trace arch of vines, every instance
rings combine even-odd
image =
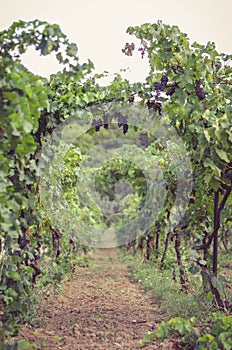
[[[231,225],[232,187],[232,111],[231,90],[232,80],[231,55],[217,53],[214,43],[203,45],[196,43],[190,44],[188,37],[180,31],[178,27],[166,25],[161,22],[128,28],[128,33],[140,40],[139,52],[149,60],[150,70],[145,83],[131,83],[117,74],[109,86],[100,86],[99,79],[104,75],[92,73],[94,67],[91,61],[83,64],[79,63],[76,44],[70,42],[58,26],[36,20],[31,22],[20,21],[12,24],[10,28],[0,33],[0,180],[1,191],[0,198],[0,338],[4,341],[17,330],[20,323],[30,311],[30,303],[36,290],[37,280],[43,275],[41,247],[45,248],[57,264],[53,266],[59,276],[70,268],[65,257],[70,256],[69,242],[54,225],[42,206],[40,199],[40,181],[38,173],[38,155],[41,148],[55,128],[78,110],[104,102],[114,101],[131,104],[138,103],[145,107],[157,118],[166,118],[179,134],[187,149],[191,158],[193,173],[193,188],[188,209],[183,220],[173,232],[166,229],[170,211],[175,195],[175,179],[170,171],[170,158],[159,144],[151,144],[149,151],[158,156],[168,179],[167,188],[169,197],[158,220],[146,234],[147,258],[151,253],[151,249],[160,253],[160,244],[163,248],[160,263],[164,262],[170,238],[174,239],[178,263],[180,267],[180,280],[182,288],[186,289],[185,276],[181,262],[182,239],[191,251],[196,264],[201,268],[211,288],[218,307],[223,308],[231,307],[230,303],[224,300],[212,283],[212,275],[217,278],[218,270],[218,251],[221,225]],[[33,74],[24,67],[20,60],[30,45],[42,55],[55,54],[58,61],[64,68],[48,80]],[[134,44],[127,43],[122,51],[131,57],[136,49]],[[73,150],[70,154],[70,158],[77,162],[81,161],[81,155]],[[129,129],[125,120],[121,122],[124,135]],[[99,125],[95,119],[92,124],[98,132]]]

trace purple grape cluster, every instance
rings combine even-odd
[[[160,81],[161,82],[155,82],[154,85],[156,91],[164,91],[164,90],[167,86],[168,81],[168,77],[163,75]]]
[[[100,130],[100,128],[102,125],[103,124],[101,119],[95,120],[97,119],[93,119],[92,122],[92,127],[95,127],[95,130],[98,131]]]
[[[160,116],[162,115],[162,107],[161,103],[158,102],[153,100],[148,100],[147,102],[147,106],[149,111],[152,110],[153,110],[157,111]]]
[[[124,116],[120,113],[116,112],[114,116],[115,119],[117,120],[119,129],[120,128],[123,127],[123,134],[125,135],[128,131],[129,127],[127,121],[128,121],[128,117],[126,116]],[[109,127],[109,118],[107,114],[105,114],[102,121],[102,119],[93,119],[92,123],[92,127],[94,127],[96,131],[99,131],[102,125],[105,129],[108,129]]]
[[[109,126],[108,121],[108,115],[105,114],[102,121],[102,119],[95,120],[97,119],[93,119],[92,123],[92,127],[95,127],[95,130],[98,131],[99,131],[101,126],[104,126],[105,129],[108,129]]]
[[[115,118],[116,118],[118,122],[118,127],[120,127],[118,128],[123,127],[123,134],[125,135],[128,131],[129,128],[127,123],[128,119],[128,117],[126,116],[124,116],[120,113],[115,113]]]
[[[199,78],[197,81],[196,79],[195,90],[196,94],[198,98],[200,101],[205,99],[206,98],[206,94],[204,92],[203,87],[201,83],[201,81]]]
[[[176,88],[178,88],[178,85],[175,81],[175,83],[171,85],[168,91],[166,92],[167,96],[172,96],[175,92]]]

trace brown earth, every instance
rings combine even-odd
[[[51,294],[48,298],[42,301],[39,307],[39,313],[43,323],[38,329],[25,325],[19,339],[25,339],[31,343],[36,343],[39,349],[54,350],[60,349],[67,350],[80,350],[97,349],[101,350],[116,349],[132,350],[137,349],[166,349],[170,350],[174,347],[168,342],[160,344],[154,341],[144,346],[139,346],[138,341],[144,338],[147,332],[155,329],[157,324],[163,320],[163,316],[150,296],[140,289],[139,285],[131,282],[128,277],[128,266],[120,261],[116,252],[109,249],[103,249],[95,254],[93,267],[79,268],[74,274],[73,280],[64,282],[62,294]]]

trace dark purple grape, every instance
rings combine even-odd
[[[128,131],[128,124],[123,124],[123,134],[125,135]]]
[[[148,109],[152,109],[154,104],[152,101],[147,101],[147,103]]]
[[[166,88],[168,81],[168,77],[166,76],[162,76],[161,80],[161,84],[159,85],[161,85],[161,89],[162,91]]]
[[[155,90],[159,92],[159,91],[163,91],[167,86],[168,81],[168,77],[167,77],[163,75],[160,82],[155,82],[154,84]]]
[[[155,82],[154,85],[156,91],[160,90],[161,86],[162,85],[158,82]]]
[[[152,110],[152,109],[156,111],[158,111],[159,115],[162,115],[162,107],[161,103],[154,101],[147,101],[148,110]]]
[[[195,91],[197,96],[200,101],[205,99],[206,98],[206,94],[205,94],[200,80],[196,80]]]
[[[168,91],[166,92],[167,96],[172,96],[175,92],[176,88],[178,88],[179,87],[177,83],[175,82],[174,84],[170,85]]]
[[[166,94],[169,96],[171,96],[175,93],[175,89],[176,89],[173,85],[167,92]]]
[[[99,131],[101,126],[102,126],[103,123],[101,119],[97,120],[94,119],[92,123],[93,126],[95,126],[95,130],[98,131]]]

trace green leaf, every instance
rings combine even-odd
[[[61,63],[63,62],[63,58],[61,53],[58,53],[56,56],[56,57],[60,64]]]
[[[154,332],[152,332],[148,331],[145,338],[139,341],[139,345],[144,345],[152,341],[155,337],[156,336]]]
[[[77,45],[74,43],[72,43],[68,45],[66,51],[68,55],[72,57],[75,56],[76,56],[78,49],[77,50]]]
[[[155,334],[158,339],[159,342],[161,342],[170,335],[169,328],[169,323],[161,322],[156,331]]]
[[[25,89],[26,94],[31,98],[33,95],[33,91],[31,86],[26,86]]]
[[[29,133],[33,130],[33,126],[29,121],[25,120],[23,124],[24,131],[27,133]]]
[[[29,343],[27,340],[23,339],[21,340],[19,340],[17,344],[17,350],[29,350],[38,349],[38,346],[34,343]]]
[[[207,265],[207,261],[202,259],[198,261],[200,262],[199,263],[202,265],[206,265],[205,266]]]
[[[207,158],[203,163],[205,167],[210,167],[213,171],[214,174],[216,178],[220,179],[221,177],[221,171],[213,162],[210,158]]]
[[[21,278],[21,277],[17,272],[13,271],[9,272],[7,272],[6,275],[10,278],[15,281],[19,281]]]
[[[205,129],[204,132],[205,137],[208,142],[210,142],[211,137],[210,136],[210,131],[207,129]]]
[[[209,334],[205,334],[197,339],[199,340],[197,341],[204,343],[208,343],[208,341],[211,341],[215,339],[215,337],[213,335]]]
[[[230,162],[230,161],[227,154],[224,150],[216,148],[216,150],[215,148],[216,152],[221,159],[228,163]]]
[[[196,250],[192,250],[192,248],[189,254],[189,258],[193,261],[198,261],[199,257],[199,255],[197,251]]]

